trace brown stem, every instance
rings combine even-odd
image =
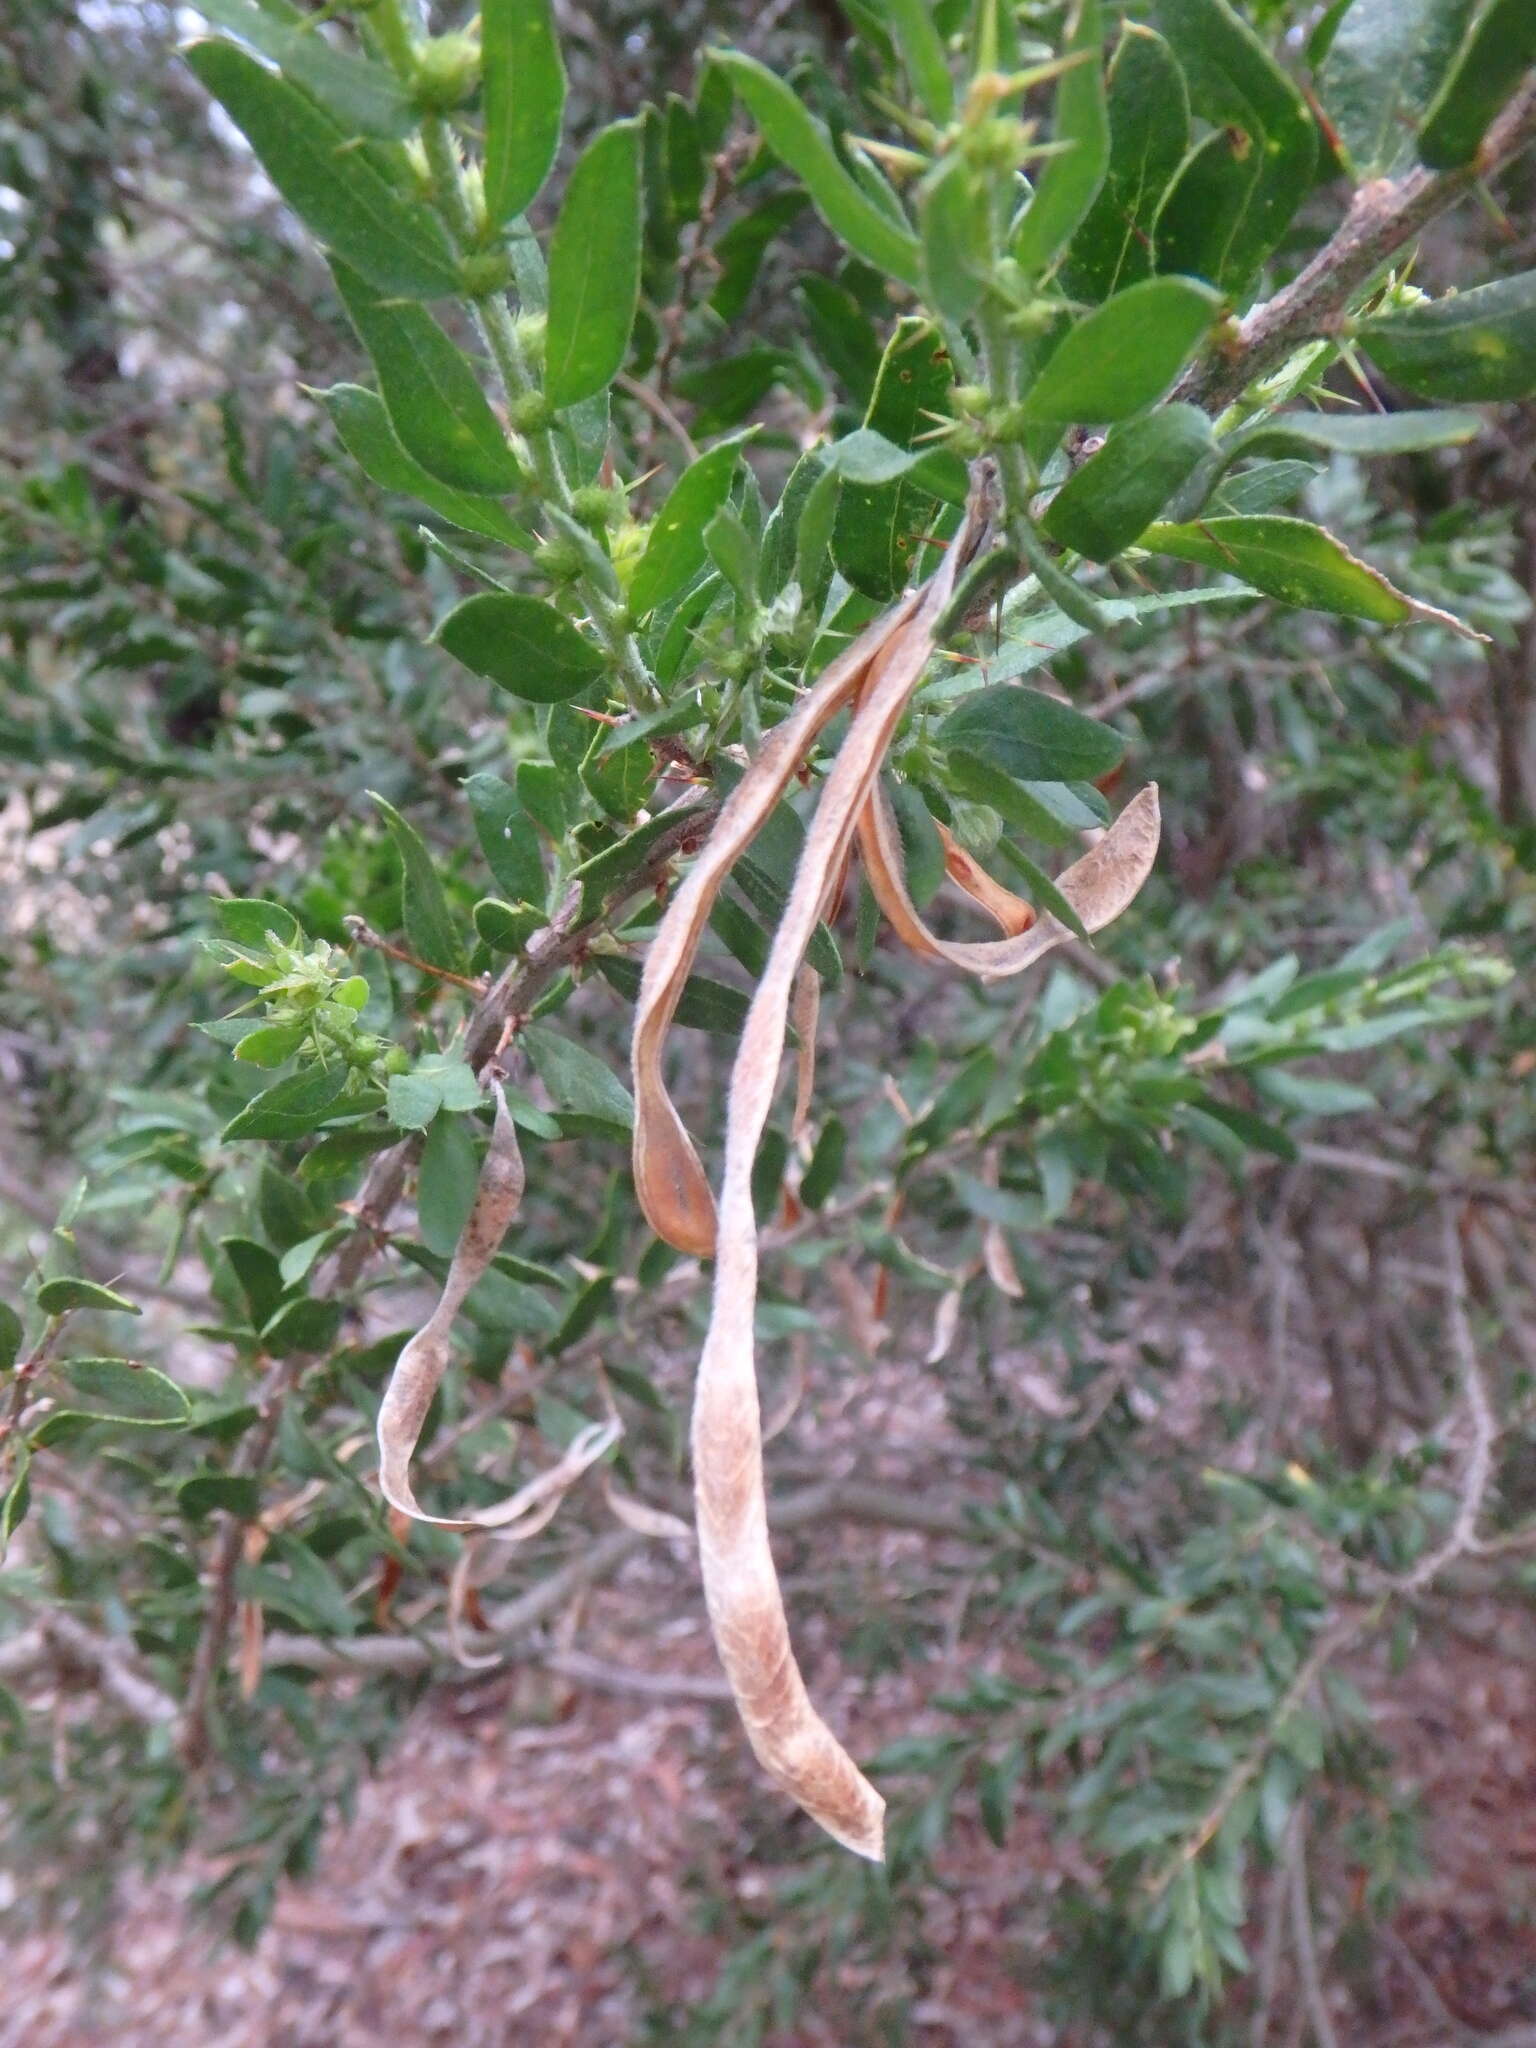
[[[1216,413],[1225,409],[1253,381],[1278,367],[1301,343],[1334,333],[1349,298],[1396,252],[1483,179],[1491,177],[1536,140],[1536,83],[1534,79],[1519,92],[1490,130],[1474,163],[1439,173],[1419,167],[1400,180],[1375,180],[1358,188],[1347,216],[1330,240],[1288,286],[1242,319],[1235,344],[1192,367],[1172,395]]]

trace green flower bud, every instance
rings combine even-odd
[[[627,504],[625,493],[616,486],[585,485],[577,488],[572,495],[572,512],[575,518],[593,530],[619,524],[626,514]]]
[[[572,582],[582,574],[584,566],[581,548],[573,539],[565,536],[558,536],[540,544],[535,550],[533,559],[538,567],[556,584]]]
[[[554,424],[555,411],[541,392],[529,391],[513,398],[508,408],[509,423],[519,432],[527,433],[545,430]]]
[[[460,279],[464,294],[472,299],[482,299],[505,290],[511,279],[511,264],[504,250],[486,249],[465,256],[460,263]]]
[[[445,114],[451,112],[473,97],[479,82],[481,61],[479,43],[461,32],[430,38],[419,51],[412,86],[413,103],[422,113]]]

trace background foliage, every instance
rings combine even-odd
[[[974,935],[939,832],[1008,889],[1059,910],[1048,875],[1145,780],[1161,784],[1166,841],[1154,880],[1100,947],[1075,941],[1020,983],[973,984],[896,950],[855,870],[815,939],[822,1052],[809,1134],[781,1108],[758,1161],[766,1405],[796,1414],[769,1464],[784,1529],[824,1532],[792,1603],[858,1732],[889,1684],[907,1704],[874,1762],[895,1818],[884,1872],[823,1852],[741,1765],[734,1717],[712,1707],[708,1749],[741,1842],[688,1873],[717,1979],[704,1997],[637,1961],[624,2019],[634,2040],[878,2042],[924,2024],[928,1912],[982,1836],[1051,1878],[1002,1976],[1062,2041],[1367,2040],[1426,1854],[1387,1706],[1476,1604],[1501,1643],[1529,1638],[1533,874],[1531,409],[1536,363],[1528,10],[1494,0],[1017,5],[903,0],[736,15],[499,3],[419,20],[398,0],[322,20],[279,0],[129,10],[18,0],[1,32],[0,732],[6,751],[0,1482],[0,1767],[19,1914],[107,1937],[130,1872],[190,1858],[212,1926],[249,1944],[434,1683],[486,1648],[596,1686],[718,1693],[698,1631],[606,1661],[582,1646],[579,1594],[604,1579],[695,1619],[693,1561],[625,1502],[686,1514],[686,1414],[708,1277],[650,1235],[630,1189],[625,1045],[648,934],[706,810],[837,647],[938,558],[978,461],[1001,469],[1006,562],[930,670],[888,763],[912,893],[948,935]],[[468,1304],[417,1470],[434,1513],[493,1501],[613,1408],[625,1435],[535,1544],[495,1556],[380,1510],[371,1429],[384,1381],[454,1253],[490,1124],[477,1071],[505,1042],[530,1183],[522,1218]],[[783,806],[724,896],[679,1018],[678,1097],[712,1161],[730,1052],[794,869],[809,792]],[[919,1419],[895,1445],[838,1426],[851,1376]],[[832,1541],[845,1527],[907,1532],[870,1555]],[[1536,2020],[1529,1965],[1497,2017]]]

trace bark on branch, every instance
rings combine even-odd
[[[1199,363],[1186,374],[1172,396],[1218,414],[1252,382],[1277,368],[1302,343],[1332,334],[1351,296],[1395,253],[1482,180],[1491,177],[1536,140],[1536,83],[1534,79],[1514,98],[1490,130],[1475,162],[1446,172],[1417,168],[1399,180],[1374,180],[1358,188],[1347,216],[1333,236],[1288,286],[1242,319],[1236,344]]]

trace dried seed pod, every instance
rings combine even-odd
[[[524,1541],[548,1523],[571,1484],[618,1439],[622,1429],[616,1418],[582,1429],[556,1463],[502,1501],[459,1518],[427,1515],[417,1500],[410,1481],[410,1465],[428,1409],[447,1368],[453,1324],[465,1298],[488,1267],[520,1205],[525,1183],[525,1172],[514,1125],[498,1082],[495,1121],[474,1201],[433,1313],[400,1352],[380,1407],[377,1427],[380,1488],[390,1505],[415,1520],[461,1532],[486,1531],[508,1541]]]
[[[887,640],[915,611],[921,595],[914,591],[869,626],[824,672],[795,710],[767,736],[755,761],[725,803],[706,844],[672,898],[649,946],[634,1022],[632,1057],[636,1112],[633,1145],[633,1176],[641,1208],[657,1234],[680,1250],[705,1258],[714,1251],[715,1203],[703,1167],[665,1085],[661,1063],[667,1035],[715,899],[734,864],[765,825],[814,739],[851,697]]]
[[[1048,912],[1037,916],[1026,930],[998,941],[958,942],[940,940],[921,918],[907,890],[898,834],[891,808],[877,784],[859,823],[860,846],[873,893],[888,920],[912,950],[953,964],[986,980],[1016,975],[1073,935],[1068,927]],[[1157,785],[1149,783],[1132,798],[1095,845],[1056,878],[1056,885],[1090,933],[1106,927],[1130,905],[1152,871],[1161,834]]]

